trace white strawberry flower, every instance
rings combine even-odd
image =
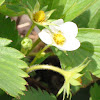
[[[66,22],[64,23],[63,19],[58,19],[58,20],[51,22],[55,25],[49,25],[50,30],[46,29],[43,29],[39,34],[40,39],[45,43],[48,44],[50,44],[56,47],[61,50],[73,51],[74,50],[78,49],[80,47],[80,43],[79,40],[76,39],[77,34],[78,32],[78,28],[76,24],[72,22]]]

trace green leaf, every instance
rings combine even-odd
[[[51,16],[50,18],[55,19],[57,19],[61,17],[63,13],[65,5],[66,5],[67,0],[51,0],[53,1],[49,0],[47,1],[45,0],[39,0],[41,8],[42,8],[46,5],[48,5],[47,11],[54,10],[55,8],[55,11]]]
[[[21,5],[21,1],[19,0],[5,0],[5,2],[0,8],[0,13],[5,14],[3,15],[12,16],[10,17],[14,16],[18,16],[22,15],[26,13],[25,7],[22,3]]]
[[[7,2],[5,3],[10,3],[15,4],[20,3],[20,0],[4,0]]]
[[[12,97],[8,95],[2,90],[0,88],[0,99],[3,100],[12,100]]]
[[[61,66],[64,69],[68,69],[68,67],[73,67],[77,66],[82,63],[83,60],[88,57],[91,61],[85,69],[84,71],[86,71],[84,72],[88,71],[97,76],[97,77],[100,76],[100,74],[98,75],[94,72],[99,71],[100,73],[100,60],[99,62],[100,58],[100,38],[99,40],[100,34],[100,30],[94,29],[88,29],[82,28],[84,29],[79,29],[78,37],[76,37],[80,40],[81,44],[80,48],[74,51],[67,52],[67,56],[65,53],[66,52],[61,51],[56,48],[53,48],[53,52],[57,55],[60,60]]]
[[[90,6],[96,2],[98,0],[72,0],[74,1],[67,0],[65,7],[63,16],[65,21],[70,21],[77,17],[78,16],[82,13],[90,7],[88,6]]]
[[[70,21],[77,17],[78,16],[82,13],[90,7],[88,6],[90,6],[96,2],[98,0],[46,0],[48,1],[44,0],[38,0],[40,4],[40,8],[42,8],[47,5],[48,5],[47,11],[49,11],[55,9],[57,10],[52,14],[51,18],[54,19],[62,18],[66,21]],[[34,4],[35,4],[37,0],[23,0],[23,3],[26,4],[27,4],[27,1],[30,3],[33,8],[34,8]]]
[[[8,5],[2,5],[0,8],[0,13],[2,13],[3,14],[11,17],[16,16],[20,16],[24,14],[25,14],[25,9],[18,5],[12,5],[6,4]]]
[[[0,7],[4,2],[6,0],[0,0]]]
[[[10,40],[3,38],[0,37],[0,46],[5,46],[11,43],[11,40]]]
[[[18,51],[17,50],[10,47],[4,47],[3,45],[1,46],[0,47],[0,88],[10,95],[14,97],[20,96],[18,95],[21,94],[23,95],[25,93],[21,92],[26,90],[25,84],[26,86],[27,82],[21,77],[28,77],[28,74],[26,73],[22,70],[20,69],[25,68],[27,68],[28,67],[26,63],[23,61],[19,59],[23,57],[23,54],[22,54]],[[4,40],[3,38],[2,41]]]
[[[92,72],[95,76],[94,72],[98,70],[100,70],[100,61],[99,63],[100,57],[100,43],[99,45],[100,38],[99,40],[100,34],[100,30],[94,29],[87,29],[83,28],[85,29],[79,29],[78,38],[82,43],[85,43],[83,46],[81,45],[80,49],[84,49],[79,53],[83,53],[84,57],[87,56],[91,59],[91,61],[89,65],[88,66],[87,68],[86,66],[86,70]]]
[[[24,57],[24,54],[23,54],[17,50],[13,48],[8,47],[10,48],[6,47],[2,47],[2,49],[0,49],[0,54],[5,54],[9,56],[11,56],[15,58],[20,58],[20,59]]]
[[[45,91],[41,91],[40,89],[36,90],[33,88],[29,89],[26,93],[25,91],[25,96],[21,96],[20,99],[21,100],[57,100],[55,96],[52,94],[50,94]],[[14,98],[13,100],[18,100]]]
[[[100,5],[99,7],[100,3],[100,0],[98,0],[91,6],[83,13],[78,17],[73,20],[76,24],[77,22],[78,27],[84,27],[95,28],[99,29],[100,27],[99,23],[100,21]]]
[[[21,38],[18,34],[18,31],[16,29],[16,25],[14,21],[10,21],[12,20],[9,18],[4,18],[6,17],[0,14],[0,37],[5,38],[12,40],[12,42],[9,46],[19,49],[20,49],[21,45],[20,44]]]
[[[51,0],[53,1],[49,0],[48,1],[42,0],[38,0],[40,4],[41,9],[47,5],[48,5],[48,7],[47,11],[54,9],[56,9],[56,11],[52,14],[51,18],[55,19],[62,18],[66,21],[70,21],[77,17],[78,16],[86,10],[93,4],[99,0],[96,0],[73,0],[74,1],[66,0]],[[34,10],[34,7],[36,3],[37,0],[22,0],[20,4],[20,1],[17,3],[18,0],[14,0],[14,1],[12,0],[8,1],[10,0],[6,0],[6,3],[5,4],[1,6],[0,12],[6,15],[11,16],[18,16],[26,13],[25,8],[24,8],[26,4],[26,8],[27,6],[27,2],[28,2],[30,6],[31,4],[31,6]],[[21,5],[22,3],[24,6]]]
[[[82,13],[87,9],[88,9],[88,7],[92,5],[94,3],[96,3],[94,2],[98,0],[51,0],[53,1],[49,0],[47,1],[43,0],[39,0],[40,4],[41,4],[41,8],[46,5],[48,5],[48,10],[55,9],[57,10],[53,13],[51,18],[55,19],[62,18],[66,21],[70,21],[77,17],[78,16]]]
[[[95,82],[94,86],[91,87],[90,91],[91,99],[89,100],[100,100],[100,86],[96,83]]]
[[[100,24],[99,26],[100,20],[100,8],[95,15],[90,21],[88,24],[89,27],[91,28],[95,28],[100,29]]]
[[[6,47],[3,47],[11,43],[13,41],[3,38],[0,37],[0,48],[2,45],[2,48],[0,50],[0,54],[3,54],[1,55],[5,54],[9,56],[15,57],[16,58],[20,58],[20,59],[24,57],[25,55],[20,52],[17,50],[13,48],[8,47],[10,48]],[[13,55],[12,56],[12,54],[13,54]]]
[[[89,8],[90,14],[90,19],[88,25],[90,28],[98,28],[99,30],[100,26],[99,24],[100,22],[100,8],[99,4],[100,6],[100,1],[98,0],[97,1],[94,5]]]

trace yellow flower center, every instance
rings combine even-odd
[[[43,22],[45,19],[45,12],[43,11],[39,11],[34,14],[34,18],[33,19],[37,22]]]
[[[58,34],[54,33],[53,35],[53,39],[57,45],[63,45],[66,40],[66,39],[62,34],[61,32],[56,33]]]

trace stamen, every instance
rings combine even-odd
[[[66,40],[66,39],[62,34],[61,32],[57,32],[59,33],[54,33],[53,35],[53,39],[56,44],[59,45],[63,45]]]

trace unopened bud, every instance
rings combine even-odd
[[[22,48],[23,47],[25,49],[30,50],[32,47],[32,40],[30,38],[26,37],[21,41]]]
[[[36,12],[33,17],[33,21],[34,20],[37,22],[43,22],[45,19],[45,12],[41,10],[41,11]]]

